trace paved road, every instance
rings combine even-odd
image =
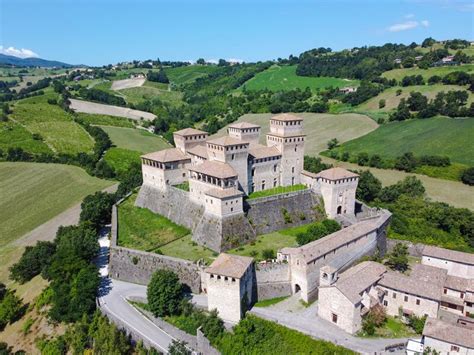
[[[349,334],[327,321],[317,316],[317,302],[306,308],[294,300],[300,295],[296,295],[285,301],[287,308],[283,305],[278,304],[270,307],[254,307],[250,312],[262,318],[267,319],[309,335],[313,337],[334,343],[364,354],[369,354],[380,353],[384,351],[386,346],[401,343],[406,343],[407,338],[397,339],[371,339],[355,337]],[[391,354],[402,353],[405,351],[398,351]]]

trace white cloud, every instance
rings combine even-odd
[[[243,59],[233,58],[227,58],[226,61],[233,63],[243,63],[244,61]]]
[[[39,57],[40,56],[36,53],[29,49],[21,48],[23,49],[18,49],[14,47],[10,47],[6,48],[0,45],[0,52],[1,54],[13,56],[21,58],[35,57]]]
[[[423,20],[419,23],[421,23],[421,25],[425,27],[429,27],[430,24],[428,20]]]
[[[404,17],[407,19],[411,19],[415,17],[415,15],[411,13],[410,14],[406,14]]]
[[[416,21],[406,21],[406,22],[395,24],[389,27],[388,26],[388,31],[391,32],[398,32],[413,29],[417,27],[418,27],[419,23]]]

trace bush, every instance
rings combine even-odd
[[[461,177],[462,182],[465,184],[470,185],[474,185],[474,167],[470,167],[464,171]]]
[[[401,243],[397,243],[393,249],[388,255],[388,259],[385,264],[389,266],[391,269],[396,270],[401,272],[405,272],[408,268],[408,248],[405,244]]]
[[[261,253],[262,259],[267,260],[275,259],[276,258],[276,254],[274,250],[272,249],[265,249],[261,251]]]
[[[378,104],[379,108],[380,109],[384,108],[386,105],[386,100],[384,99],[380,99]]]
[[[155,316],[160,317],[171,315],[178,314],[180,309],[180,304],[184,297],[183,287],[179,280],[178,276],[174,272],[167,270],[158,270],[153,275],[147,289],[147,297],[150,310]]]
[[[341,228],[339,224],[336,221],[327,219],[321,222],[317,222],[309,225],[306,232],[298,233],[296,236],[296,240],[299,246],[304,245],[321,238],[325,236],[333,233],[337,231]]]
[[[14,291],[6,289],[4,285],[0,283],[0,289],[3,289],[2,293],[3,293],[2,297],[0,300],[0,331],[4,329],[7,324],[13,322],[19,318],[23,312],[23,308],[22,303],[20,298],[15,295]]]
[[[416,315],[412,315],[408,317],[408,325],[418,334],[422,334],[427,317],[426,316],[418,317]]]

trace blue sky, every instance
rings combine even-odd
[[[297,55],[303,51],[320,46],[342,49],[365,45],[375,45],[391,42],[403,43],[420,42],[429,35],[437,39],[462,38],[474,40],[474,2],[464,0],[328,0],[324,1],[272,0],[233,0],[177,0],[173,1],[145,0],[0,0],[0,52],[22,56],[38,55],[43,58],[59,60],[75,64],[101,65],[126,60],[156,58],[174,60],[195,60],[201,57],[207,59],[230,58],[252,61],[286,57],[290,54]]]

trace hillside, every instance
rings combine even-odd
[[[54,68],[52,67],[67,68],[74,67],[74,65],[68,64],[63,62],[38,58],[22,58],[1,54],[0,55],[0,64],[4,64],[17,66],[22,67],[35,67]]]
[[[298,88],[303,90],[307,87],[314,91],[332,86],[332,87],[359,86],[359,80],[352,80],[329,77],[311,77],[297,76],[296,71],[297,65],[287,66],[274,65],[266,70],[257,74],[252,78],[243,84],[241,88],[245,87],[248,90],[260,90],[267,89],[273,91],[289,90]]]
[[[449,157],[452,161],[472,166],[474,163],[474,146],[472,143],[472,137],[474,137],[474,119],[454,119],[442,117],[436,117],[428,119],[417,119],[400,122],[392,122],[381,126],[377,129],[362,137],[352,140],[341,145],[338,151],[347,151],[351,153],[366,152],[370,155],[374,154],[378,154],[383,157],[394,158],[401,155],[406,152],[412,152],[416,155],[444,155]]]
[[[474,73],[474,64],[467,64],[463,65],[453,66],[448,66],[434,67],[426,69],[422,69],[415,67],[410,68],[394,69],[382,73],[382,77],[389,79],[395,79],[399,81],[405,76],[420,75],[426,80],[433,76],[437,75],[442,77],[452,72],[457,71],[464,71],[468,73]]]

